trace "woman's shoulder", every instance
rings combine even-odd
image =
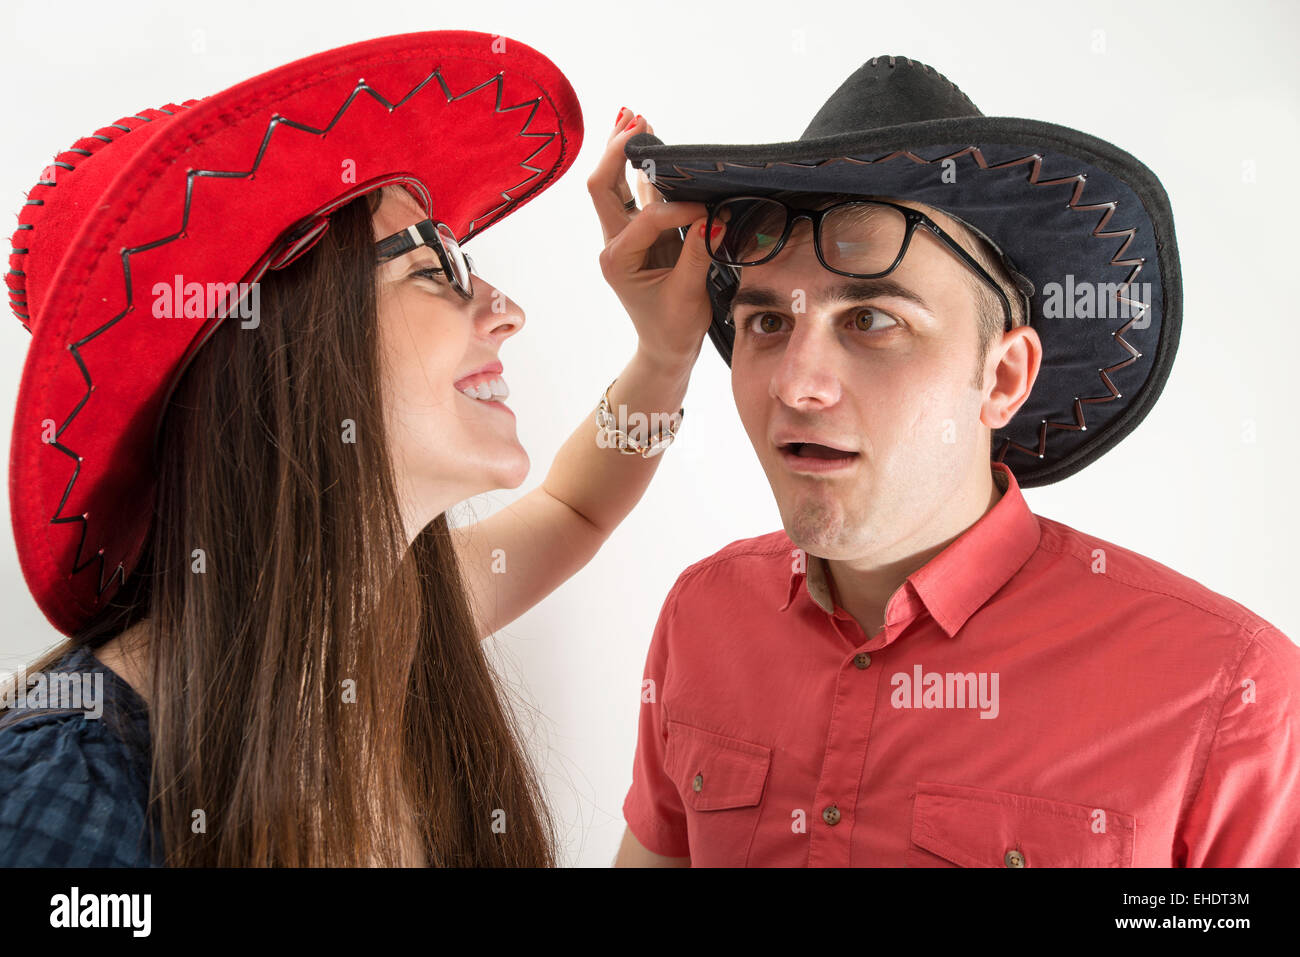
[[[147,822],[148,786],[147,716],[142,702],[112,671],[101,666],[88,649],[76,649],[45,674],[71,675],[97,687],[86,696],[99,704],[88,708],[48,707],[55,703],[51,696],[6,709],[0,716],[0,854],[0,866],[147,866],[152,863]]]

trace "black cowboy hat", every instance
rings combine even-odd
[[[1029,300],[1030,321],[1042,341],[1043,360],[1035,387],[1014,418],[993,436],[992,459],[1010,467],[1022,488],[1054,483],[1086,466],[1131,432],[1150,410],[1163,388],[1177,348],[1181,322],[1181,277],[1170,202],[1158,178],[1132,155],[1099,138],[1066,127],[1029,119],[984,116],[965,94],[932,67],[901,56],[877,56],[853,73],[823,105],[798,141],[774,144],[667,146],[651,133],[630,138],[625,153],[667,199],[705,202],[736,194],[761,195],[797,191],[898,197],[935,207],[971,226],[989,240]],[[714,265],[708,278],[715,316],[708,335],[729,365],[734,331],[726,315],[736,270]]]

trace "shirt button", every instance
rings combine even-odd
[[[696,792],[702,792],[703,780],[702,774],[697,774],[692,783],[693,790]]]
[[[824,809],[823,814],[824,821],[829,825],[834,826],[839,822],[841,816],[839,810],[834,804]]]
[[[865,653],[860,653],[854,656],[854,662],[857,668],[861,670],[868,668],[871,662],[871,658],[869,654]]]
[[[1005,866],[1010,867],[1021,868],[1026,866],[1026,861],[1024,855],[1018,850],[1012,849],[1006,852],[1004,859]]]

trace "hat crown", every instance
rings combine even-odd
[[[883,128],[928,120],[983,116],[981,112],[959,88],[931,66],[902,56],[884,55],[873,57],[847,78],[817,113],[800,138],[804,140]]]

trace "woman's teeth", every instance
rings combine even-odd
[[[509,390],[503,378],[498,377],[484,382],[480,382],[476,387],[465,386],[461,391],[468,397],[483,400],[492,400],[503,399],[509,396]]]

